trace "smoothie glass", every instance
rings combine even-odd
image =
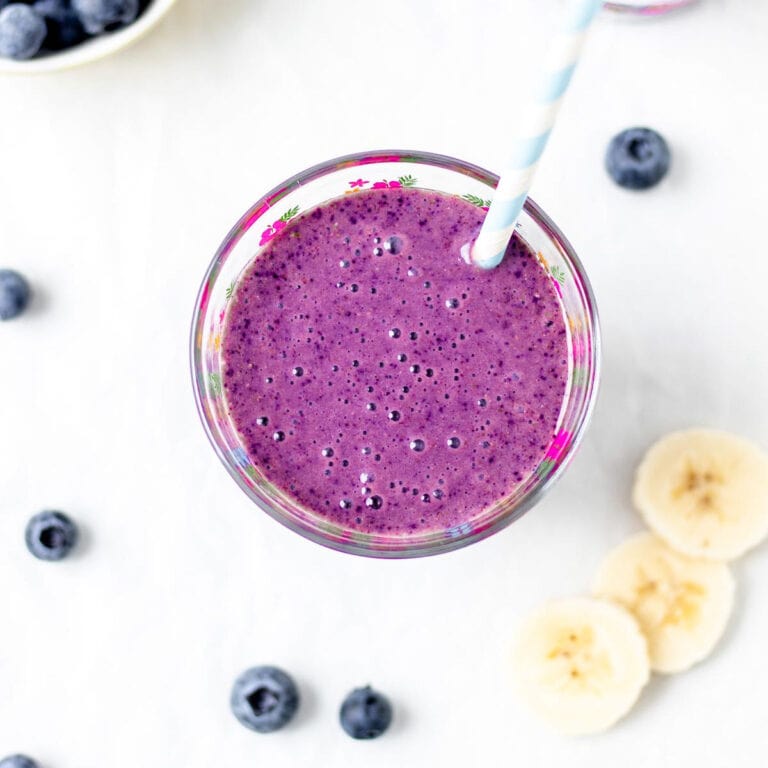
[[[514,521],[535,504],[563,472],[579,444],[593,407],[597,387],[600,359],[598,320],[594,298],[582,266],[568,241],[535,202],[527,200],[518,230],[548,273],[560,301],[568,333],[569,380],[555,434],[538,468],[509,494],[472,519],[444,530],[394,535],[367,533],[346,529],[315,514],[275,486],[251,463],[228,414],[222,386],[221,353],[223,327],[228,302],[240,275],[258,253],[295,216],[325,202],[362,189],[416,187],[459,196],[480,207],[487,207],[499,177],[471,164],[448,157],[426,153],[394,150],[348,155],[311,168],[280,184],[249,209],[225,238],[206,273],[195,306],[191,338],[191,360],[194,390],[200,416],[210,441],[233,479],[264,512],[308,539],[346,553],[387,558],[415,557],[447,552],[485,538]]]

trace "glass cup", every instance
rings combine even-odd
[[[195,306],[191,336],[191,360],[194,391],[201,419],[214,449],[237,484],[265,512],[294,531],[311,540],[343,552],[385,558],[401,558],[431,555],[457,549],[493,534],[513,522],[534,505],[562,474],[581,440],[595,400],[600,365],[600,345],[597,311],[589,281],[571,245],[538,205],[528,198],[517,231],[538,256],[560,299],[568,333],[569,380],[555,435],[538,468],[508,495],[466,522],[448,529],[402,535],[387,535],[346,529],[310,511],[273,484],[252,464],[229,416],[222,388],[221,342],[228,301],[241,273],[271,238],[280,231],[291,217],[357,189],[386,186],[423,188],[460,196],[480,207],[487,207],[499,177],[474,165],[445,156],[409,151],[381,151],[346,156],[315,166],[285,181],[254,204],[227,235],[206,272]]]

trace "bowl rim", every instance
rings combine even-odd
[[[498,175],[472,163],[443,154],[414,150],[394,150],[390,149],[350,153],[312,166],[293,175],[264,194],[239,218],[218,247],[205,272],[196,296],[189,339],[190,369],[196,408],[208,440],[227,471],[237,485],[258,508],[290,530],[315,543],[339,552],[380,559],[409,559],[436,555],[464,547],[490,537],[518,519],[533,507],[551,488],[569,466],[583,439],[595,408],[601,378],[602,360],[601,326],[594,292],[584,267],[571,243],[548,215],[529,196],[523,208],[567,257],[579,278],[579,288],[590,319],[592,375],[587,384],[580,421],[571,435],[567,448],[552,471],[511,509],[507,513],[498,515],[484,528],[455,536],[449,541],[419,544],[405,539],[400,547],[393,542],[392,548],[376,548],[354,539],[337,540],[317,527],[310,528],[282,513],[277,513],[251,488],[246,486],[227,452],[217,439],[203,403],[208,393],[198,372],[204,369],[203,348],[196,343],[206,315],[211,279],[222,259],[226,259],[244,234],[261,215],[287,194],[298,187],[341,169],[380,162],[413,162],[449,168],[480,181],[498,184]]]
[[[0,74],[20,75],[49,73],[67,70],[102,59],[127,47],[142,37],[159,23],[176,3],[178,0],[152,0],[143,13],[132,23],[116,31],[89,39],[69,49],[22,61],[18,61],[0,57]]]

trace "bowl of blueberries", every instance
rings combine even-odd
[[[50,72],[75,66],[99,59],[125,47],[143,35],[157,23],[174,4],[175,0],[0,0],[0,73],[21,73]]]

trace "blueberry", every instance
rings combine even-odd
[[[38,768],[38,764],[30,758],[19,754],[0,759],[0,768]]]
[[[340,710],[340,723],[345,732],[354,739],[373,739],[383,734],[388,728],[392,719],[392,707],[387,698],[370,687],[366,686],[352,691],[345,699]]]
[[[23,313],[27,306],[30,296],[30,290],[29,285],[23,276],[13,270],[0,269],[0,321],[13,319]]]
[[[63,513],[54,511],[44,511],[32,517],[26,527],[25,536],[26,546],[37,559],[49,561],[57,561],[67,557],[77,542],[78,536],[78,530],[74,523]]]
[[[77,45],[85,40],[88,36],[77,14],[71,5],[70,0],[36,0],[33,5],[34,10],[45,19],[47,34],[42,47],[52,51],[63,50]]]
[[[670,149],[661,135],[649,128],[636,127],[625,130],[615,136],[609,144],[605,158],[605,166],[608,173],[618,185],[628,189],[639,190],[650,188],[658,183],[666,174],[670,165]]]
[[[298,691],[293,679],[285,672],[273,666],[259,666],[247,670],[238,677],[233,686],[230,699],[230,705],[233,713],[240,723],[249,729],[262,733],[269,733],[282,728],[294,717],[300,702]]]
[[[47,31],[45,23],[41,16],[30,6],[20,3],[11,3],[0,11],[0,56],[18,60],[26,60],[37,54],[41,47]]]
[[[109,31],[113,31],[133,22],[139,14],[139,0],[72,0],[72,6],[78,15],[86,31],[92,35],[99,35]]]

